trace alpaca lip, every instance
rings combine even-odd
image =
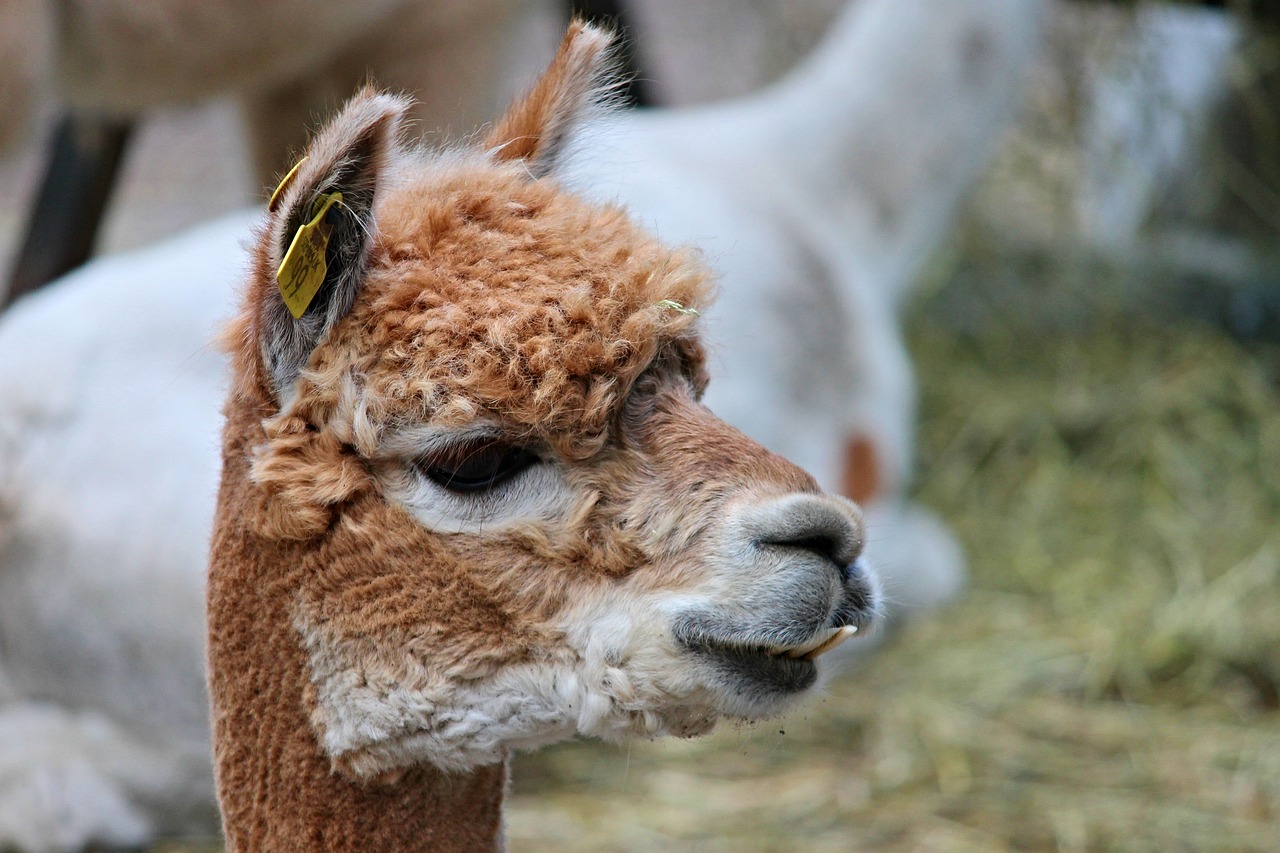
[[[746,688],[748,692],[779,696],[798,694],[811,687],[817,680],[817,665],[813,660],[802,657],[790,657],[774,648],[762,645],[746,645],[718,640],[707,636],[682,637],[680,642],[687,650],[710,663],[719,674],[719,681],[738,693]]]
[[[769,694],[786,695],[802,692],[812,686],[818,677],[816,659],[854,636],[860,630],[858,625],[845,625],[820,629],[806,640],[783,645],[763,639],[755,640],[749,633],[718,630],[704,623],[687,622],[675,630],[676,639],[686,650],[706,660],[739,689],[748,684]]]

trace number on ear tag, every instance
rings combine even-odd
[[[313,218],[298,229],[277,271],[276,277],[281,295],[292,316],[297,320],[303,315],[323,284],[327,273],[326,251],[333,226],[323,220],[335,203],[341,205],[342,193],[321,194],[315,203]]]

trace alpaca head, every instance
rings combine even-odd
[[[508,751],[573,735],[697,734],[721,717],[752,718],[778,713],[815,683],[819,648],[870,622],[878,605],[874,579],[859,559],[863,533],[855,505],[820,493],[811,478],[718,420],[698,402],[706,380],[696,312],[708,299],[707,273],[689,253],[664,248],[615,209],[588,204],[556,186],[556,159],[578,116],[594,99],[608,37],[576,24],[547,74],[479,146],[441,155],[407,147],[398,137],[405,99],[371,92],[359,94],[323,132],[273,204],[260,238],[244,310],[228,332],[236,364],[229,433],[240,423],[250,454],[240,516],[265,553],[280,554],[280,582],[268,575],[262,595],[287,595],[289,619],[306,662],[304,703],[318,740],[338,771],[373,778],[421,762],[460,770],[501,760]],[[297,319],[282,300],[276,272],[299,230],[319,248],[319,290]]]

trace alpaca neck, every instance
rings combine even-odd
[[[223,741],[216,746],[219,791],[223,812],[227,853],[246,851],[305,851],[317,853],[356,853],[362,851],[464,853],[502,850],[501,806],[506,769],[499,764],[465,774],[446,774],[433,768],[415,768],[393,784],[358,783],[329,772],[326,760],[291,749],[271,758],[231,766],[230,761],[246,753]],[[253,748],[268,750],[262,743]]]
[[[227,853],[242,851],[310,851],[317,853],[356,853],[362,851],[465,853],[502,850],[501,804],[505,785],[505,766],[494,765],[464,774],[446,774],[432,767],[415,767],[394,783],[360,783],[332,773],[315,743],[298,740],[277,753],[259,738],[228,739],[222,731],[215,747]],[[255,762],[248,752],[260,755]]]
[[[216,775],[228,853],[244,851],[311,851],[329,853],[364,851],[432,851],[450,853],[502,850],[501,809],[506,780],[505,764],[495,764],[464,773],[447,773],[428,766],[416,766],[395,781],[362,781],[334,772],[308,718],[310,684],[307,661],[291,617],[301,579],[300,556],[307,543],[264,541],[249,532],[254,505],[246,466],[253,428],[229,418],[224,455],[224,475],[215,527],[208,584],[209,670]]]

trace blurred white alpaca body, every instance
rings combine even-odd
[[[91,841],[113,845],[144,844],[160,833],[213,830],[216,825],[204,681],[203,586],[218,470],[219,397],[223,393],[225,360],[203,343],[230,306],[232,284],[243,270],[242,240],[257,213],[224,219],[151,250],[97,261],[14,308],[0,322],[0,400],[0,703],[0,845],[27,850],[76,850]]]
[[[18,305],[0,323],[0,844],[27,850],[73,850],[89,842],[144,843],[159,833],[214,826],[203,674],[203,581],[216,484],[224,360],[206,344],[229,307],[247,261],[241,243],[257,213],[224,218],[146,251],[99,261]],[[1040,6],[1035,0],[979,0],[941,5],[925,0],[862,0],[819,54],[776,88],[726,106],[621,116],[576,152],[576,181],[593,196],[618,199],[664,240],[701,246],[723,277],[720,300],[708,318],[712,353],[709,405],[725,419],[813,472],[828,488],[841,485],[842,456],[851,432],[871,437],[883,481],[868,524],[871,558],[884,567],[889,595],[901,608],[934,604],[954,595],[962,583],[961,556],[943,525],[904,501],[910,472],[913,385],[896,318],[902,295],[990,150],[1036,44]],[[798,147],[803,122],[826,148]]]

